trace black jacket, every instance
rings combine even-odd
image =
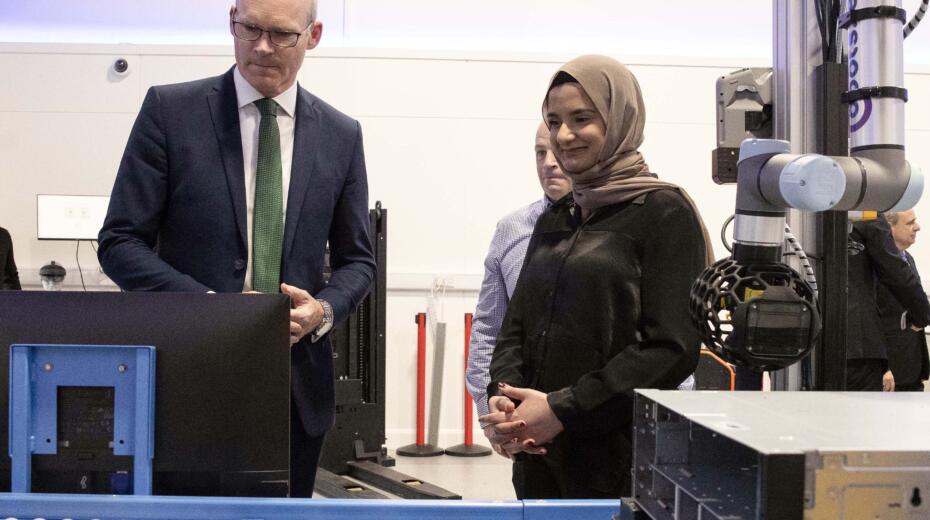
[[[924,331],[914,331],[907,327],[902,330],[901,325],[901,317],[905,309],[884,285],[879,284],[877,302],[887,349],[888,361],[888,367],[893,373],[896,384],[911,385],[926,380],[930,377],[930,357],[928,353],[926,338]],[[904,254],[913,272],[919,276],[916,265],[912,256],[905,252]]]
[[[21,286],[16,265],[14,260],[12,240],[8,231],[4,228],[0,228],[0,290],[20,290]]]
[[[570,436],[592,436],[631,426],[633,388],[673,389],[693,371],[698,361],[699,337],[689,317],[689,288],[703,268],[705,251],[700,224],[688,204],[677,192],[660,189],[633,201],[598,208],[583,224],[570,195],[557,202],[539,218],[530,242],[523,269],[500,331],[490,368],[489,396],[499,395],[498,382],[547,392],[550,405]]]
[[[851,245],[848,257],[847,344],[847,359],[887,359],[886,341],[879,315],[877,292],[879,283],[888,290],[908,312],[911,323],[924,328],[930,321],[930,304],[917,276],[901,255],[893,240],[889,224],[881,215],[877,220],[855,223],[850,234]]]

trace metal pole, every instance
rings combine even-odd
[[[790,141],[792,153],[824,153],[828,155],[846,155],[846,151],[826,150],[823,134],[836,131],[835,127],[823,124],[827,114],[837,108],[825,105],[824,84],[815,72],[822,65],[823,57],[813,1],[775,0],[773,4],[774,138]],[[829,378],[835,381],[838,371],[845,370],[846,259],[845,254],[846,218],[845,212],[812,213],[788,210],[787,221],[811,259],[821,288],[820,303],[824,324],[820,344],[811,356],[813,388],[823,388],[825,367]],[[802,371],[798,364],[772,374],[772,389],[777,390],[799,390],[802,386]],[[796,259],[789,264],[798,269]]]
[[[427,436],[428,443],[434,446],[439,446],[439,439],[440,421],[442,405],[442,393],[444,377],[444,363],[446,323],[442,322],[437,322],[433,339],[433,368],[430,398],[429,422]]]
[[[464,435],[464,444],[470,447],[473,443],[473,426],[472,415],[473,411],[472,402],[466,387],[464,392],[463,407]],[[464,356],[465,368],[467,366],[473,314],[469,313],[465,313],[464,344]]]

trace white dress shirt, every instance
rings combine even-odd
[[[260,93],[241,75],[237,67],[234,71],[234,78],[237,97],[245,179],[247,222],[248,257],[243,291],[252,290],[253,257],[252,252],[253,236],[254,207],[259,131],[261,116],[254,102],[265,97]],[[280,139],[282,178],[283,212],[286,214],[294,144],[295,117],[298,85],[296,81],[291,87],[273,99],[279,106],[277,117]]]

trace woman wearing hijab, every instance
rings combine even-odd
[[[480,419],[493,425],[498,442],[519,461],[514,466],[515,488],[521,483],[526,498],[606,498],[627,495],[631,487],[633,388],[675,389],[697,366],[700,338],[691,323],[688,306],[690,286],[708,262],[709,242],[696,207],[681,187],[660,180],[652,173],[638,149],[643,140],[645,109],[637,81],[625,66],[604,56],[583,56],[564,65],[552,78],[542,109],[549,128],[551,146],[563,171],[572,179],[573,191],[541,216],[529,244],[524,267],[498,337],[490,369],[489,404],[492,413]]]

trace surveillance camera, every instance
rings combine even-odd
[[[112,68],[114,72],[119,75],[123,75],[127,74],[129,69],[129,65],[128,61],[124,58],[119,58],[114,61]]]

